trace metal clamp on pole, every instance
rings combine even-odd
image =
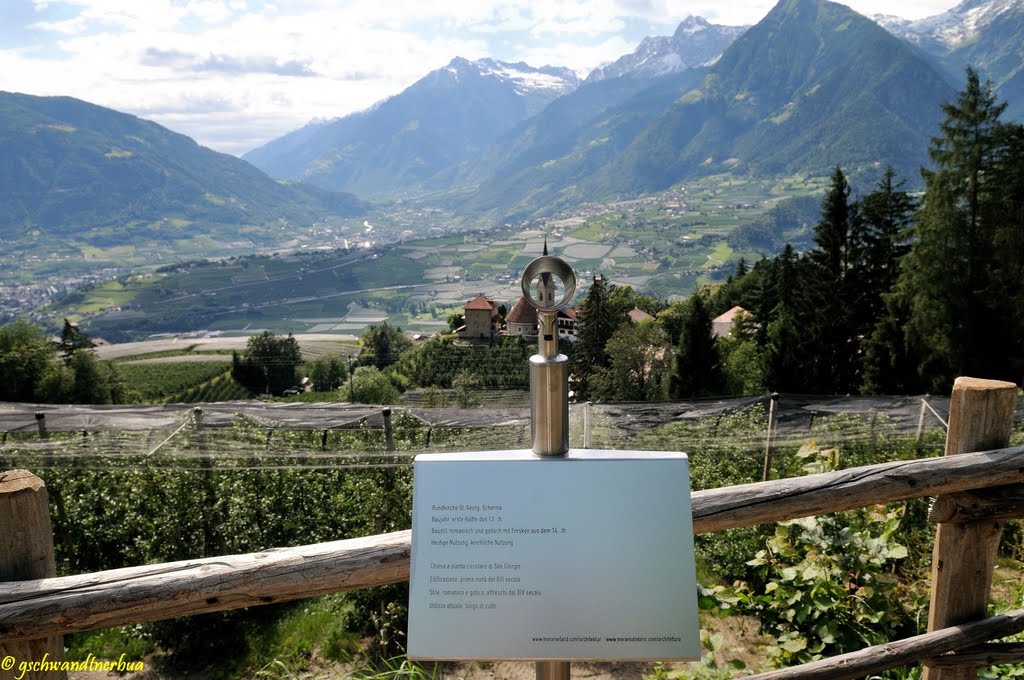
[[[522,291],[527,302],[538,310],[538,353],[530,357],[531,419],[532,452],[540,456],[563,456],[569,451],[568,420],[568,358],[558,352],[558,336],[557,321],[558,311],[570,305],[576,289],[576,277],[570,265],[558,257],[543,255],[528,264],[522,276]],[[570,680],[570,663],[563,661],[537,661],[536,666],[536,680]],[[559,300],[555,301],[556,277],[561,283],[563,292]]]

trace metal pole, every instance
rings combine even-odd
[[[592,423],[593,402],[589,401],[585,403],[584,418],[584,437],[583,448],[591,449]]]
[[[942,418],[940,414],[925,400],[924,404],[930,412],[934,415],[948,432],[949,428],[948,422]]]
[[[538,310],[538,353],[530,357],[531,413],[532,452],[542,456],[562,456],[568,451],[568,357],[558,353],[555,326],[558,312]]]
[[[568,370],[568,358],[557,350],[557,311],[568,305],[575,291],[575,275],[569,265],[559,258],[548,256],[545,249],[545,255],[535,259],[525,268],[522,279],[522,289],[526,300],[538,310],[538,353],[530,358],[531,418],[532,452],[539,456],[548,457],[564,456],[569,451]],[[570,663],[565,661],[537,661],[536,666],[536,680],[570,680]],[[553,298],[554,284],[552,276],[560,278],[565,289],[563,297],[557,304]],[[531,288],[538,275],[540,280],[535,298]],[[589,446],[589,428],[585,427],[585,447]],[[589,403],[585,418],[589,424]]]
[[[354,380],[353,382],[354,365],[355,361],[352,355],[349,355],[348,360],[349,373],[348,377],[349,381],[349,401],[350,403],[354,402]]]
[[[393,452],[395,449],[393,438],[392,421],[391,417],[392,413],[390,408],[384,408],[382,412],[384,424],[385,444],[385,448],[386,452]]]
[[[46,423],[46,416],[44,412],[40,411],[35,411],[35,418],[37,422],[38,433],[40,440],[48,440],[48,433]]]
[[[555,662],[536,662],[536,680],[570,680],[570,666],[569,662],[553,661]]]
[[[766,442],[765,454],[763,472],[763,481],[769,481],[771,474],[772,452],[772,440],[775,428],[776,420],[776,411],[779,395],[777,392],[771,395]]]
[[[916,445],[920,445],[923,435],[924,422],[926,414],[926,398],[921,398],[921,405],[917,427],[915,443]]]

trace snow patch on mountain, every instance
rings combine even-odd
[[[700,17],[690,16],[681,23],[672,36],[645,37],[634,51],[609,64],[598,67],[588,75],[586,82],[591,82],[625,76],[653,78],[713,63],[719,58],[721,54],[748,27],[735,27],[712,24]]]
[[[1000,20],[1005,13],[1024,9],[1024,0],[966,0],[955,7],[943,13],[915,21],[910,21],[886,15],[876,15],[872,17],[877,23],[894,35],[918,44],[926,40],[934,40],[950,50],[954,50],[974,39],[980,30]]]
[[[548,96],[552,94],[561,95],[575,90],[579,84],[579,80],[575,73],[568,68],[545,66],[537,69],[522,62],[512,63],[503,62],[488,58],[471,61],[457,57],[444,69],[457,81],[470,74],[474,77],[494,78],[512,84],[517,94],[525,96],[541,93]]]

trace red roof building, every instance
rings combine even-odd
[[[466,303],[464,307],[464,325],[459,331],[460,336],[468,338],[490,338],[497,334],[500,326],[501,318],[498,312],[498,305],[491,299],[481,294]]]

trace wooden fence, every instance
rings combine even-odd
[[[959,378],[953,390],[945,457],[886,463],[820,474],[695,492],[692,497],[694,532],[705,533],[922,497],[935,497],[930,517],[937,524],[928,633],[849,654],[755,676],[763,680],[853,679],[907,664],[924,662],[924,680],[958,680],[976,677],[977,667],[1024,659],[1024,645],[984,643],[1024,631],[1024,610],[985,618],[1000,533],[1004,519],[1024,517],[1024,445],[1007,449],[1018,388],[1011,383]],[[410,531],[254,553],[142,566],[56,578],[45,486],[28,471],[17,470],[0,474],[0,659],[7,655],[20,659],[61,658],[63,634],[290,600],[405,581],[409,578]],[[63,677],[53,673],[28,677]]]

